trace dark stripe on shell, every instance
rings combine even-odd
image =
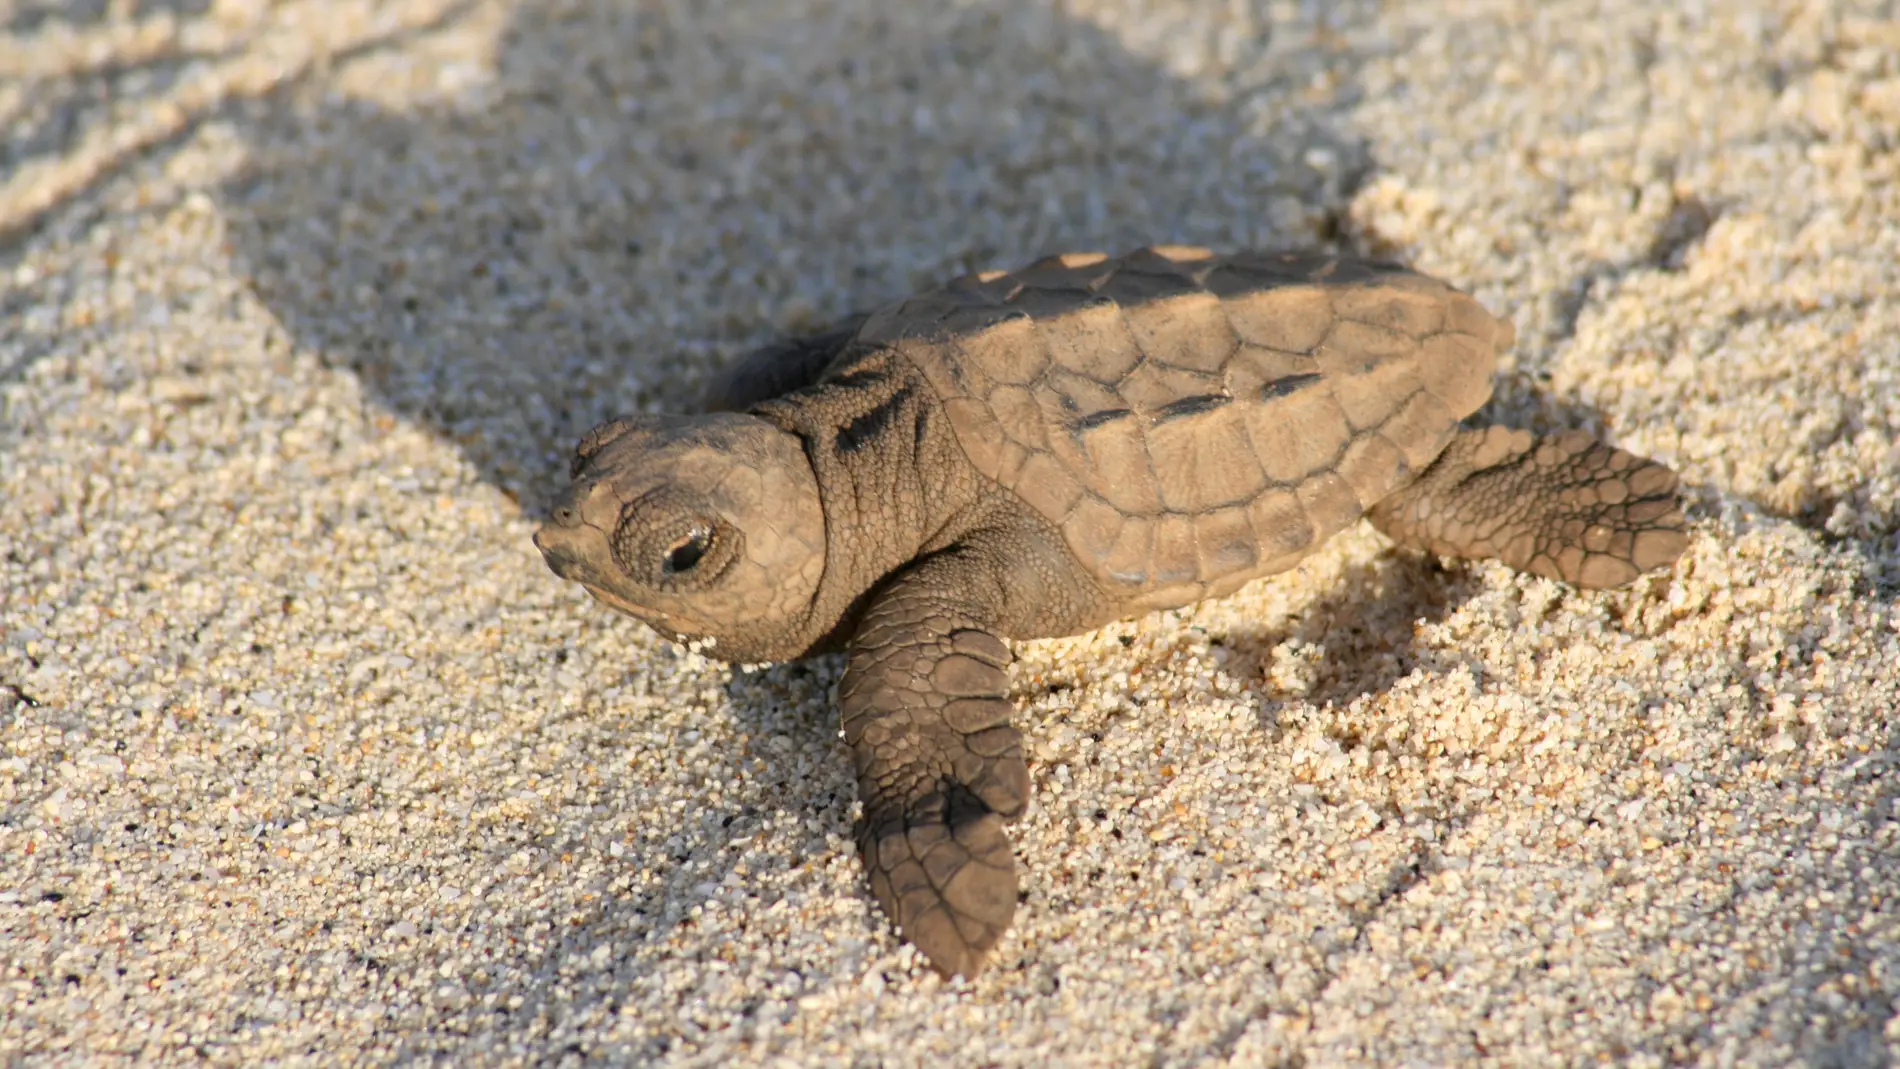
[[[1078,431],[1087,431],[1132,414],[1130,409],[1104,409],[1083,416],[1074,421],[1074,429]]]
[[[1152,418],[1153,422],[1158,423],[1203,413],[1223,406],[1231,400],[1229,396],[1222,394],[1207,394],[1180,398],[1163,406],[1155,412]]]
[[[1305,373],[1283,377],[1260,386],[1259,395],[1262,400],[1271,400],[1288,396],[1320,381],[1324,377],[1317,373]]]

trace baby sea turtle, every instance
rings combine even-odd
[[[555,574],[582,584],[602,603],[732,662],[780,661],[843,648],[842,721],[864,807],[857,840],[875,899],[941,973],[974,975],[1017,907],[1016,866],[1003,823],[1025,812],[1031,783],[1008,695],[1009,640],[1071,635],[1129,616],[1219,596],[1294,564],[1363,516],[1399,545],[1453,557],[1486,558],[1587,589],[1617,586],[1672,563],[1687,544],[1673,471],[1584,435],[1459,425],[1490,397],[1492,369],[1515,332],[1463,292],[1394,264],[1315,253],[1214,254],[1201,248],[1148,247],[1117,258],[1094,253],[1051,256],[1015,272],[982,271],[746,359],[720,390],[711,415],[622,417],[592,429],[577,446],[568,487],[534,540]]]

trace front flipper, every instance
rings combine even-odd
[[[1493,557],[1514,568],[1590,590],[1624,585],[1644,572],[1670,566],[1686,547],[1685,521],[1676,495],[1677,475],[1665,466],[1604,444],[1577,430],[1539,438],[1526,431],[1495,427],[1459,432],[1440,456],[1418,479],[1369,510],[1368,519],[1397,543],[1452,557]]]
[[[744,411],[757,404],[814,383],[853,339],[868,315],[861,312],[833,324],[819,333],[778,341],[745,354],[709,388],[703,406],[707,412]]]
[[[863,812],[857,839],[872,891],[886,914],[941,974],[974,976],[1014,915],[1018,880],[1003,822],[1021,815],[1028,802],[1029,776],[1007,694],[1010,651],[991,629],[1002,593],[983,557],[949,549],[926,559],[897,576],[870,604],[854,636],[841,689],[843,732],[854,757]]]

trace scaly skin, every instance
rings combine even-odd
[[[1363,514],[1401,546],[1452,556],[1486,557],[1587,588],[1619,585],[1673,562],[1686,544],[1671,471],[1573,432],[1538,438],[1520,430],[1457,428],[1488,396],[1490,367],[1512,331],[1462,293],[1397,267],[1307,254],[1215,256],[1201,249],[1159,248],[1116,259],[1092,255],[1048,258],[1017,273],[985,272],[756,354],[731,374],[705,417],[629,417],[596,427],[577,448],[571,487],[535,537],[551,568],[609,606],[733,661],[777,660],[848,649],[840,710],[864,809],[857,840],[875,898],[897,926],[943,974],[975,975],[1010,923],[1017,899],[1015,864],[1003,826],[1028,806],[1029,776],[1008,696],[1009,640],[1075,634],[1119,617],[1217,595],[1293,564]]]
[[[1644,572],[1670,566],[1687,546],[1673,471],[1573,431],[1540,438],[1523,431],[1494,426],[1461,432],[1418,480],[1378,503],[1367,515],[1375,527],[1401,545],[1454,557],[1498,559],[1511,567],[1589,590],[1623,586]]]
[[[1047,523],[971,471],[913,367],[874,350],[843,358],[833,368],[833,383],[753,406],[755,414],[710,416],[741,471],[763,473],[763,484],[780,490],[823,487],[822,577],[810,588],[777,628],[733,627],[730,614],[783,594],[769,574],[803,575],[786,560],[750,561],[753,548],[810,544],[810,523],[786,523],[802,503],[780,494],[758,511],[711,503],[709,490],[729,484],[733,472],[706,459],[708,432],[699,420],[641,416],[612,421],[585,437],[574,464],[575,481],[535,538],[553,570],[586,586],[597,599],[678,639],[713,638],[713,654],[737,660],[789,659],[844,646],[850,650],[840,691],[844,733],[854,757],[864,814],[857,837],[872,889],[885,913],[942,973],[974,976],[1015,912],[1017,881],[1004,823],[1024,813],[1030,782],[1008,696],[1006,636],[1020,638],[1073,632],[1113,618],[1115,611],[1067,553]],[[637,532],[623,544],[662,548],[673,540],[646,532],[688,533],[706,517],[741,532],[772,532],[772,538],[746,537],[745,548],[716,580],[698,579],[703,615],[676,591],[656,591],[614,552],[621,531]]]
[[[858,832],[860,851],[877,901],[902,931],[935,965],[949,973],[973,974],[1004,931],[1015,911],[1017,884],[1010,844],[1000,825],[1023,814],[1029,799],[1029,776],[1008,697],[1010,652],[994,633],[994,606],[1002,596],[993,563],[980,554],[953,548],[928,557],[893,580],[871,605],[857,628],[840,693],[843,732],[854,756],[864,813]]]
[[[754,407],[758,414],[800,436],[823,488],[831,527],[827,586],[868,593],[846,608],[836,627],[851,629],[840,694],[843,732],[854,758],[863,810],[857,838],[872,890],[886,916],[945,974],[975,975],[1015,912],[1017,881],[1004,823],[1023,814],[1029,799],[1029,777],[1007,692],[1010,654],[1002,639],[1069,633],[1113,617],[1114,611],[1043,519],[971,471],[920,375],[906,362],[874,350],[838,358],[825,385]]]

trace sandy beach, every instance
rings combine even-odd
[[[1886,1066],[1900,1060],[1900,6],[1890,2],[1006,0],[731,0],[0,0],[0,1023],[0,1065],[1307,1066]],[[711,378],[750,348],[974,269],[1158,241],[1233,248],[1323,245],[1401,258],[1472,293],[1518,329],[1486,418],[1541,430],[1580,426],[1680,471],[1693,537],[1676,569],[1610,593],[1402,553],[1362,524],[1298,567],[1229,598],[1018,648],[1013,673],[1037,801],[1014,831],[1025,897],[986,974],[945,983],[891,932],[867,892],[850,837],[857,801],[833,699],[840,659],[734,668],[665,642],[550,574],[529,540],[578,436],[606,415],[688,409]]]

